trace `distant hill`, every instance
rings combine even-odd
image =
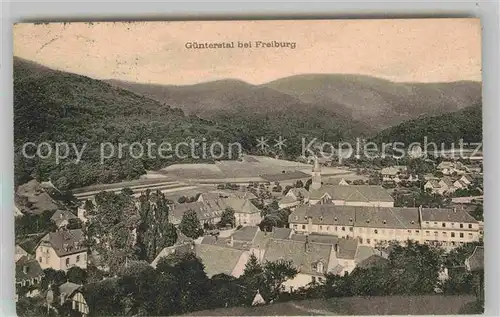
[[[479,104],[478,106],[469,107],[453,113],[446,114],[407,121],[396,126],[384,130],[371,140],[378,144],[397,142],[402,142],[408,145],[414,142],[424,143],[424,137],[427,137],[428,142],[434,142],[439,145],[444,142],[448,147],[453,142],[458,146],[459,139],[463,139],[466,142],[482,142],[482,108]]]
[[[121,160],[115,148],[115,157],[100,164],[100,144],[105,142],[118,143],[146,142],[148,138],[157,144],[165,140],[174,144],[192,137],[204,137],[208,140],[227,140],[233,135],[222,131],[211,123],[195,117],[186,117],[182,111],[124,89],[117,88],[101,81],[78,75],[54,70],[19,58],[14,58],[14,122],[15,168],[16,185],[24,183],[32,177],[42,180],[50,180],[60,189],[67,189],[100,183],[106,183],[137,178],[148,169],[160,168],[179,161],[179,159],[160,159],[156,153],[156,158],[132,159],[126,147]],[[21,154],[21,147],[26,142],[47,142],[53,145],[56,142],[76,143],[80,150],[84,143],[87,144],[82,161],[78,164],[71,163],[67,160],[57,164],[53,156],[48,159],[26,159]],[[69,158],[75,158],[73,150]]]
[[[368,76],[336,74],[305,74],[280,79],[261,85],[253,85],[237,80],[224,80],[185,86],[139,84],[114,80],[107,81],[115,85],[136,92],[157,100],[179,107],[188,113],[196,113],[205,118],[217,117],[221,113],[231,114],[243,112],[252,121],[254,114],[271,114],[285,110],[287,115],[293,115],[299,109],[306,109],[310,116],[328,115],[336,121],[347,122],[357,127],[357,132],[377,132],[385,128],[422,116],[431,116],[456,111],[481,102],[481,83],[468,81],[448,83],[396,83]]]

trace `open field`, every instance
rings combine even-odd
[[[303,316],[322,315],[326,316],[349,315],[442,315],[464,314],[467,313],[467,307],[475,301],[475,297],[471,296],[456,296],[427,295],[423,296],[397,296],[375,297],[353,297],[339,298],[319,299],[284,302],[264,306],[252,307],[237,307],[194,312],[190,313],[191,316],[274,316],[278,315],[291,316]]]

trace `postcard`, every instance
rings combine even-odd
[[[14,26],[15,258],[16,307],[19,316],[164,316],[346,315],[431,315],[478,314],[484,312],[484,251],[482,121],[481,26],[478,18],[422,19],[277,20],[21,23]]]

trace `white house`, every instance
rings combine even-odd
[[[49,268],[66,271],[73,266],[77,266],[86,269],[87,267],[87,248],[84,244],[84,235],[81,229],[68,230],[66,229],[61,229],[56,232],[46,234],[39,242],[36,248],[36,258],[42,268],[42,269]]]
[[[56,225],[59,229],[60,228],[68,225],[70,219],[77,219],[78,217],[74,215],[74,214],[67,210],[58,210],[52,215],[51,219]]]

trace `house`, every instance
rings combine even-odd
[[[322,282],[326,273],[331,273],[339,275],[345,275],[351,273],[357,265],[371,256],[378,253],[375,249],[367,246],[360,246],[357,240],[339,238],[332,236],[308,235],[294,235],[289,239],[271,239],[264,255],[264,261],[275,261],[284,260],[291,261],[298,271],[297,276],[285,282],[284,287],[292,291],[302,287],[308,287],[311,283]]]
[[[151,266],[156,267],[159,261],[162,257],[165,257],[171,254],[177,254],[194,253],[195,245],[191,240],[190,242],[176,243],[174,246],[166,247],[160,251],[156,258],[152,261]]]
[[[30,257],[29,253],[25,250],[18,244],[16,244],[15,247],[15,262],[17,262],[20,258],[25,257],[30,258]]]
[[[223,198],[235,198],[252,200],[257,198],[254,194],[249,191],[224,191],[220,190],[218,191],[212,191],[201,193],[198,198],[197,202],[211,201]]]
[[[332,203],[337,205],[352,206],[369,206],[392,207],[394,204],[394,200],[390,194],[381,186],[365,185],[352,185],[348,186],[336,185],[330,185],[326,186],[322,186],[318,189],[314,190],[315,189],[310,190],[309,199],[309,204],[326,203]]]
[[[26,296],[31,297],[38,295],[39,293],[38,289],[34,288],[36,285],[40,284],[42,278],[44,274],[42,269],[39,263],[35,259],[31,259],[27,256],[23,256],[15,262],[15,272],[16,286],[23,287],[27,289]]]
[[[336,236],[343,238],[357,239],[360,245],[375,246],[392,241],[396,241],[403,244],[410,239],[421,243],[436,244],[449,249],[468,242],[479,241],[480,237],[480,229],[479,222],[463,210],[434,208],[376,207],[340,206],[333,204],[319,204],[311,206],[301,206],[291,213],[289,217],[290,228],[296,233],[309,234],[315,233]]]
[[[262,220],[261,213],[259,209],[252,203],[250,199],[236,198],[224,198],[218,200],[220,207],[224,209],[231,208],[235,213],[236,226],[255,226],[259,224]]]
[[[446,176],[442,178],[438,183],[441,189],[441,194],[447,193],[451,193],[455,192],[457,188],[455,187],[454,186],[455,181],[450,177],[448,176]]]
[[[71,300],[72,300],[71,296],[75,293],[74,292],[78,290],[82,285],[70,282],[65,282],[59,286],[59,293],[60,305],[62,306],[66,301]]]
[[[49,233],[44,236],[39,242],[35,250],[36,257],[42,269],[49,268],[66,271],[73,266],[77,266],[84,269],[87,269],[87,248],[84,244],[84,235],[81,229],[68,230],[66,229],[59,229],[57,232]]]
[[[51,219],[56,225],[59,228],[63,227],[68,225],[70,219],[77,219],[78,217],[76,216],[71,212],[67,210],[63,210],[59,209],[52,215]]]
[[[183,214],[190,210],[195,211],[199,220],[202,225],[214,225],[219,222],[224,211],[229,208],[234,209],[235,215],[236,225],[249,226],[253,226],[259,224],[262,219],[259,209],[252,203],[250,199],[227,197],[229,198],[219,198],[213,199],[209,196],[205,195],[205,197],[201,199],[200,198],[195,202],[178,204],[173,208],[169,214],[170,221],[175,225],[180,224]]]
[[[438,194],[442,195],[444,193],[444,189],[441,188],[441,186],[440,182],[436,179],[429,179],[424,185],[424,190],[428,192],[430,191],[430,192],[434,194]]]
[[[474,181],[473,177],[470,175],[463,175],[459,180],[461,183],[465,185],[465,187],[467,187],[471,185]]]
[[[456,174],[461,175],[465,174],[467,170],[465,166],[460,162],[459,161],[455,162],[447,161],[443,161],[437,166],[437,170],[443,173],[443,175],[449,175]]]
[[[325,179],[323,183],[325,185],[341,185],[346,186],[351,185],[347,182],[346,177],[329,177]],[[364,179],[358,178],[360,180],[364,182]],[[353,181],[351,178],[350,181]]]
[[[14,213],[14,217],[22,217],[24,215],[17,206],[18,205],[14,205],[13,208]]]
[[[318,281],[320,282],[324,277],[325,273],[330,272],[333,268],[335,262],[333,258],[335,256],[332,245],[303,241],[276,239],[271,239],[264,255],[264,261],[273,261],[286,260],[291,261],[298,271],[298,274],[292,279],[287,281],[283,284],[286,289],[292,291]]]
[[[291,188],[287,193],[278,203],[279,208],[281,209],[285,208],[289,208],[291,209],[303,203],[308,203],[309,193],[305,188]]]
[[[386,167],[381,170],[382,180],[384,181],[388,181],[395,180],[398,175],[399,175],[400,171],[394,167]]]
[[[176,226],[180,224],[182,217],[186,212],[190,211],[194,211],[197,215],[198,219],[202,225],[207,225],[211,224],[215,225],[216,223],[220,222],[223,209],[222,211],[220,208],[213,209],[204,202],[196,202],[177,204],[169,213],[169,218],[170,222]]]
[[[83,287],[76,290],[69,296],[69,300],[71,301],[72,309],[77,312],[83,317],[88,317],[89,313],[90,310],[88,300],[85,298],[90,296],[85,296],[85,288]]]
[[[236,249],[224,246],[204,244],[195,245],[195,255],[200,258],[205,267],[205,271],[208,277],[211,277],[218,274],[226,274],[231,276],[238,277],[242,275],[246,264],[250,256],[250,251]]]

